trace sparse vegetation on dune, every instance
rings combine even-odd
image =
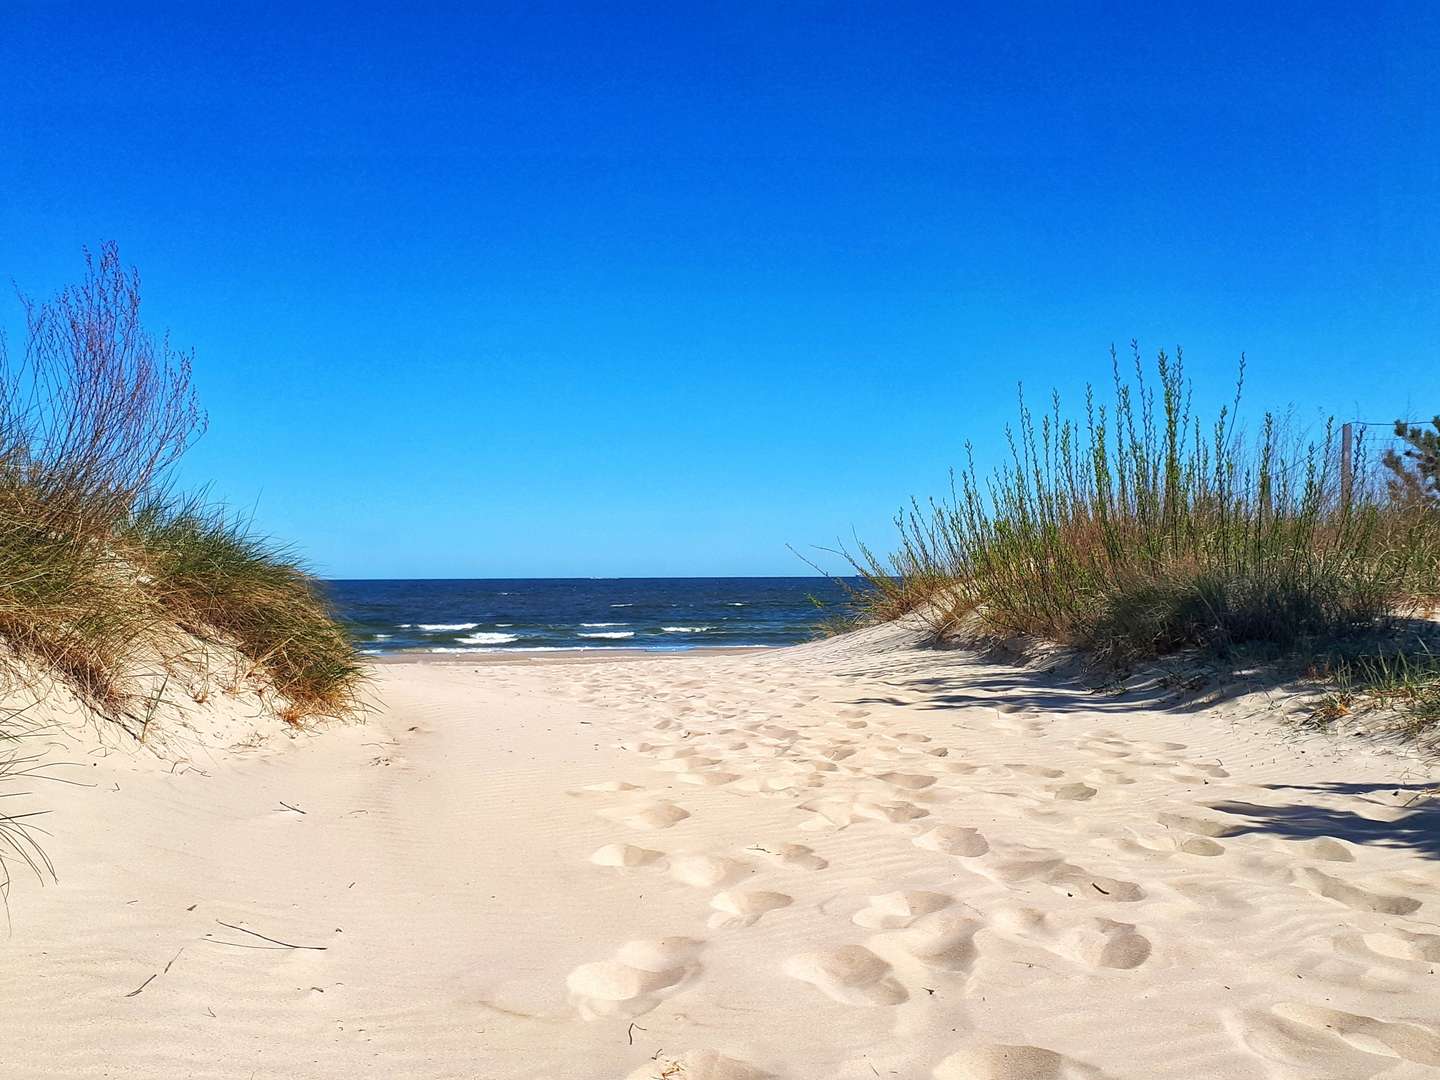
[[[191,358],[146,332],[141,322],[138,275],[124,269],[113,244],[87,257],[85,279],[46,303],[26,302],[26,340],[22,356],[0,348],[0,659],[17,678],[56,677],[105,713],[124,713],[133,703],[136,668],[188,662],[194,649],[213,642],[235,650],[251,663],[250,676],[279,695],[276,708],[292,723],[351,710],[361,671],[355,652],[309,575],[287,550],[253,534],[243,521],[196,499],[173,494],[172,467],[205,426],[191,383]]]
[[[1361,439],[1344,455],[1339,430],[1330,423],[1311,440],[1297,438],[1271,413],[1249,437],[1237,421],[1244,362],[1233,400],[1207,419],[1196,413],[1180,355],[1159,354],[1151,376],[1133,345],[1133,376],[1127,378],[1112,349],[1114,399],[1104,405],[1088,394],[1081,419],[1066,417],[1057,395],[1039,418],[1022,401],[1018,426],[1007,431],[1009,461],[988,477],[971,466],[953,478],[949,497],[912,505],[898,516],[899,549],[885,557],[862,544],[847,554],[867,585],[855,597],[863,618],[884,619],[915,611],[940,638],[1029,636],[1078,647],[1102,663],[1123,666],[1193,646],[1224,655],[1244,647],[1272,656],[1325,656],[1334,643],[1364,637],[1393,641],[1383,660],[1346,660],[1357,686],[1379,671],[1418,671],[1414,654],[1429,639],[1427,619],[1440,594],[1440,501],[1436,497],[1433,437],[1412,428],[1399,431],[1413,452],[1375,459]],[[1414,713],[1424,723],[1435,722],[1433,710]]]

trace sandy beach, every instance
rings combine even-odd
[[[1092,694],[1081,683],[918,645],[907,630],[890,627],[767,653],[613,658],[604,663],[390,664],[376,669],[376,707],[366,722],[288,737],[236,718],[160,753],[105,749],[84,729],[55,734],[50,759],[84,763],[60,773],[84,786],[37,785],[59,883],[15,882],[0,990],[6,1077],[789,1078],[1199,1078],[1429,1077],[1440,1071],[1440,829],[1414,794],[1437,779],[1412,753],[1294,730],[1264,692],[1187,708],[1150,693]]]

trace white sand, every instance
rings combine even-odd
[[[1287,729],[1259,695],[1196,711],[1086,692],[965,656],[918,651],[891,629],[785,651],[591,664],[389,665],[377,674],[384,707],[365,724],[236,750],[97,753],[88,735],[63,740],[51,757],[84,762],[68,775],[90,786],[39,785],[7,809],[46,805],[58,886],[18,878],[10,896],[11,935],[0,941],[0,1077],[673,1078],[827,1080],[901,1078],[1415,1078],[1440,1076],[1440,831],[1435,810],[1403,805],[1435,775],[1406,755]],[[210,742],[241,738],[249,730],[241,720],[210,732]],[[221,922],[299,946],[276,946]]]

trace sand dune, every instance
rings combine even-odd
[[[1438,775],[1408,752],[1294,732],[1261,694],[1202,709],[1099,693],[955,653],[921,651],[901,628],[770,653],[573,663],[399,664],[379,669],[380,708],[366,724],[234,748],[167,747],[166,756],[99,751],[83,733],[55,747],[85,787],[41,787],[60,884],[15,883],[0,983],[0,1073],[7,1077],[336,1077],[864,1080],[877,1076],[950,1080],[1428,1077],[1440,1075],[1440,822],[1414,795]]]

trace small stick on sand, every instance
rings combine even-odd
[[[239,931],[284,948],[317,951],[326,951],[327,947],[321,946],[298,945],[284,942],[234,924],[230,924],[217,919],[217,923],[222,926]]]
[[[150,976],[138,987],[124,996],[130,998],[137,996],[156,978],[160,975],[168,973],[172,965],[184,951],[183,945],[160,972],[154,973]]]

